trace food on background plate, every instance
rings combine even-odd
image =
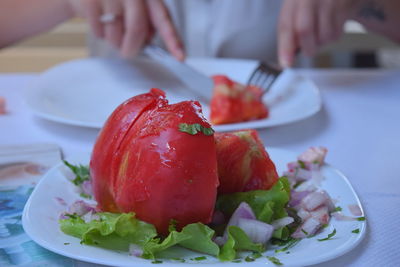
[[[92,186],[97,206],[78,199],[60,218],[60,227],[63,232],[81,239],[82,244],[93,245],[120,251],[128,251],[131,255],[156,260],[161,253],[176,245],[198,252],[217,257],[222,261],[236,261],[240,251],[251,251],[245,261],[253,261],[272,244],[287,245],[276,252],[285,251],[303,238],[312,236],[320,232],[329,221],[331,214],[335,209],[328,193],[317,188],[322,176],[320,169],[324,162],[326,149],[314,148],[299,157],[298,161],[288,164],[289,169],[285,176],[278,179],[274,165],[254,130],[247,130],[221,134],[215,134],[208,123],[201,114],[201,107],[197,102],[187,101],[169,105],[162,90],[152,89],[149,93],[133,97],[118,107],[107,121],[97,140],[91,157],[90,170],[81,165],[75,166],[67,162],[67,166],[76,174],[72,182],[79,187],[84,196],[90,195]],[[336,232],[332,233],[320,241],[329,240]],[[280,262],[275,258],[268,256],[269,260]],[[199,260],[204,260],[207,256],[201,256]],[[186,261],[177,258],[171,260]]]
[[[255,86],[245,86],[230,79],[223,75],[213,75],[214,85],[214,90],[210,105],[210,117],[211,123],[215,125],[233,123],[241,122],[258,119],[267,118],[269,114],[268,107],[262,102],[262,89]]]
[[[279,178],[274,165],[265,149],[263,144],[255,130],[242,130],[228,133],[215,133],[218,165],[218,176],[220,183],[218,190],[218,194],[224,194],[256,190],[268,190],[277,182]]]

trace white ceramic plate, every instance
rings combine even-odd
[[[84,261],[115,266],[154,266],[150,261],[128,255],[128,254],[80,244],[78,239],[64,234],[59,230],[58,217],[66,208],[56,201],[57,196],[64,199],[69,205],[79,198],[72,183],[68,181],[61,170],[66,167],[60,164],[49,171],[36,187],[25,207],[22,220],[25,231],[36,243],[58,254]],[[263,255],[272,255],[276,257],[286,266],[296,265],[301,266],[319,263],[335,258],[353,249],[362,239],[366,232],[366,221],[337,221],[332,217],[329,227],[325,228],[321,233],[314,237],[305,239],[289,250],[290,254],[282,253],[274,254],[273,250],[266,251]],[[339,171],[329,165],[325,165],[322,170],[325,177],[321,187],[330,194],[332,198],[338,200],[337,205],[342,207],[344,213],[349,213],[347,206],[351,204],[358,204],[361,208],[361,203],[346,177]],[[233,266],[238,267],[242,264],[229,262],[222,263],[209,255],[205,261],[195,262],[189,259],[201,255],[184,249],[184,257],[189,260],[184,263],[180,263],[169,260],[163,260],[163,266],[188,266],[194,264]],[[269,153],[280,174],[285,169],[287,162],[293,161],[296,157],[294,153],[278,149],[269,149]],[[253,262],[241,262],[255,266],[275,266],[264,257],[262,257]],[[87,155],[69,159],[72,162],[85,164],[90,159]],[[319,242],[315,239],[324,238],[335,229],[338,231],[332,240]],[[361,229],[359,234],[351,233],[355,229]]]
[[[35,114],[43,118],[58,122],[85,127],[101,128],[106,119],[117,106],[127,99],[135,95],[147,92],[151,87],[157,87],[165,90],[171,103],[195,98],[178,79],[166,69],[154,62],[144,58],[139,58],[134,64],[115,59],[97,59],[92,58],[72,61],[59,65],[41,74],[27,92],[27,104]],[[216,131],[228,131],[246,128],[262,128],[294,122],[308,117],[319,111],[321,107],[321,98],[318,89],[312,81],[298,75],[294,70],[286,70],[278,79],[269,93],[265,95],[263,100],[270,108],[270,117],[265,119],[248,122],[213,126]],[[207,75],[224,74],[244,84],[258,62],[252,60],[188,58],[188,64]],[[204,113],[208,118],[209,112],[208,103],[202,103]]]

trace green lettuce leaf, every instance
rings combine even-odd
[[[245,202],[249,204],[253,210],[258,220],[268,223],[272,222],[274,220],[287,216],[287,213],[285,209],[290,197],[290,187],[287,178],[284,177],[279,179],[275,185],[269,190],[257,190],[223,195],[218,197],[216,205],[216,209],[229,216],[234,212],[241,202]]]
[[[186,248],[196,251],[216,256],[219,254],[219,246],[211,240],[214,235],[214,230],[205,225],[201,223],[187,224],[180,233],[174,230],[163,240],[159,238],[155,238],[146,243],[143,248],[143,258],[154,259],[157,253],[161,252],[175,245],[179,245]]]
[[[93,220],[87,223],[81,218],[77,216],[72,216],[67,219],[63,219],[59,221],[61,229],[64,233],[80,238],[82,244],[94,245],[110,249],[127,251],[131,243],[142,245],[153,239],[157,234],[155,227],[152,225],[136,219],[134,213],[114,213],[102,212],[95,214],[99,216],[99,220]]]
[[[236,257],[237,251],[247,251],[262,252],[264,249],[264,245],[260,244],[253,243],[242,229],[236,226],[229,226],[227,231],[228,233],[228,239],[221,249],[220,253],[218,256],[219,260],[224,261],[233,261]]]

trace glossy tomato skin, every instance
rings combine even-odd
[[[115,109],[104,125],[97,138],[92,153],[90,164],[90,172],[92,177],[94,177],[93,182],[94,195],[100,209],[114,212],[118,211],[113,198],[113,188],[109,185],[113,184],[112,180],[115,176],[112,174],[113,168],[111,167],[115,159],[115,156],[123,140],[138,117],[147,109],[152,109],[161,101],[166,101],[164,92],[154,88],[148,93],[136,96],[129,99]]]
[[[218,170],[220,185],[218,189],[218,194],[225,194],[255,190],[268,190],[274,185],[279,178],[274,164],[265,149],[256,131],[254,130],[243,130],[239,131],[226,133],[215,133],[217,152]]]
[[[167,234],[169,221],[174,218],[178,223],[178,228],[190,223],[200,222],[207,223],[211,220],[216,197],[218,183],[217,170],[216,149],[213,135],[206,136],[202,132],[193,135],[179,130],[179,123],[198,123],[205,127],[210,128],[209,123],[202,117],[199,102],[188,101],[170,105],[164,101],[160,101],[155,105],[143,111],[131,126],[117,149],[112,155],[112,161],[110,165],[112,178],[107,180],[109,188],[111,188],[111,197],[116,211],[121,212],[134,211],[139,219],[154,224],[159,233]],[[103,205],[107,209],[110,205]]]
[[[247,87],[231,80],[227,77],[222,75],[213,76],[214,84],[214,91],[210,106],[210,118],[212,123],[216,125],[221,124],[232,123],[258,119],[264,118],[268,117],[269,113],[268,109],[262,101],[262,92],[260,88],[255,86],[249,86]]]

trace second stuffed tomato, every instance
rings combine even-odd
[[[210,222],[214,207],[218,186],[216,149],[213,133],[210,125],[201,114],[201,107],[197,101],[187,101],[169,105],[162,90],[154,89],[151,92],[131,98],[116,109],[107,121],[99,135],[92,154],[90,165],[91,176],[93,180],[94,194],[99,206],[103,211],[120,212],[134,211],[138,218],[155,225],[159,233],[167,233],[170,220],[176,220],[178,229],[189,223],[201,222],[206,223]]]

